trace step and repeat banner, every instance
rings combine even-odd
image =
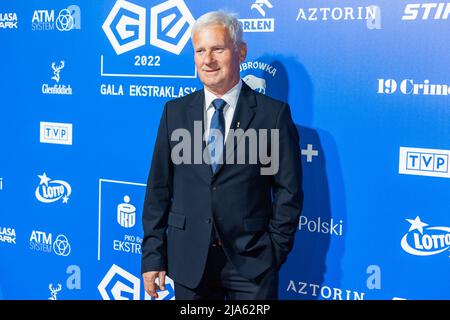
[[[140,271],[143,198],[158,125],[165,101],[190,94],[202,88],[195,69],[190,33],[194,20],[207,11],[222,9],[239,14],[250,53],[241,66],[241,78],[255,90],[289,103],[300,135],[305,201],[293,250],[280,272],[280,299],[332,299],[336,300],[405,299],[450,299],[450,74],[450,2],[391,0],[356,1],[292,0],[51,0],[1,0],[0,11],[0,299],[150,299],[144,292]],[[160,295],[160,299],[175,299],[172,280]]]

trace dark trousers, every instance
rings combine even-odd
[[[227,258],[221,246],[211,246],[209,252],[204,274],[198,287],[193,289],[184,286],[175,282],[175,299],[178,300],[278,300],[278,269],[271,268],[266,271],[255,280],[249,280],[241,276],[231,263]]]

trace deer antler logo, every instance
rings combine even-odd
[[[62,288],[61,284],[57,284],[59,285],[55,288],[54,288],[52,283],[49,284],[49,289],[51,292],[51,297],[47,299],[50,300],[57,300],[57,295],[62,289]]]
[[[63,67],[64,68],[65,63],[64,61],[60,61],[60,63],[57,67],[55,62],[52,62],[52,67],[54,75],[51,79],[53,79],[58,83],[59,83],[60,77],[60,71]]]

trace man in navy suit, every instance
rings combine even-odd
[[[193,26],[192,35],[196,68],[205,89],[166,103],[160,122],[149,175],[143,213],[142,273],[146,292],[153,297],[158,297],[157,290],[164,290],[166,273],[175,281],[175,297],[182,300],[201,299],[229,300],[244,299],[278,299],[278,273],[292,247],[303,202],[302,179],[298,133],[287,104],[255,92],[240,79],[240,65],[245,59],[247,50],[241,26],[233,15],[222,12],[210,12],[199,18]],[[261,150],[270,153],[270,165],[267,157],[261,157]],[[257,147],[259,158],[255,161]]]

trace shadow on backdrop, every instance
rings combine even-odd
[[[300,136],[300,146],[302,150],[302,159],[304,198],[304,205],[293,249],[281,270],[279,294],[280,299],[322,299],[321,290],[323,286],[340,288],[342,276],[341,262],[344,252],[344,235],[329,230],[338,230],[345,220],[346,209],[344,189],[341,170],[336,145],[332,136],[325,131],[313,127],[314,95],[314,87],[308,73],[300,62],[296,58],[281,56],[270,56],[266,55],[257,59],[245,70],[241,69],[241,77],[255,90],[282,101],[289,102],[293,118]],[[329,177],[334,181],[330,190]],[[331,207],[330,192],[333,199],[333,208]],[[336,229],[331,229],[331,224],[338,225]]]

